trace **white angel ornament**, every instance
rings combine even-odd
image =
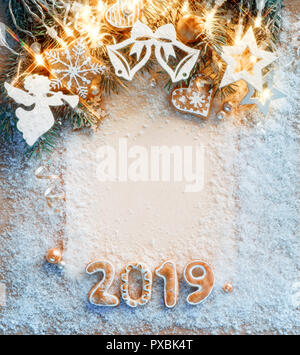
[[[52,128],[55,122],[54,117],[49,106],[58,106],[65,105],[67,102],[73,109],[79,104],[79,97],[76,95],[65,95],[61,92],[51,92],[50,87],[51,82],[48,77],[34,74],[27,77],[24,82],[25,91],[5,83],[5,87],[9,96],[19,104],[29,107],[35,105],[31,110],[26,110],[22,108],[18,108],[16,111],[16,115],[19,120],[17,124],[18,130],[23,133],[23,137],[27,144],[31,146],[43,135]]]

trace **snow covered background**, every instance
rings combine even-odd
[[[49,159],[53,173],[63,173],[67,202],[61,216],[50,213],[42,196],[48,183],[34,178],[34,170],[44,162],[24,159],[21,139],[12,147],[2,146],[0,162],[0,282],[7,287],[7,302],[0,310],[0,333],[77,333],[90,334],[141,333],[141,328],[147,333],[300,333],[300,303],[295,296],[300,289],[299,188],[299,59],[295,50],[296,42],[295,34],[300,30],[299,18],[291,18],[287,12],[284,19],[287,31],[282,34],[283,47],[275,80],[279,89],[288,94],[288,98],[273,103],[268,118],[264,119],[257,111],[239,113],[218,124],[212,118],[205,123],[175,112],[169,105],[167,92],[162,88],[151,89],[147,80],[135,81],[131,91],[104,100],[112,113],[97,133],[64,131],[57,149]],[[170,311],[163,306],[161,281],[155,280],[152,301],[143,308],[134,311],[123,304],[117,309],[96,309],[87,304],[87,294],[98,278],[83,274],[86,263],[96,258],[111,260],[118,270],[128,261],[137,260],[146,261],[152,269],[162,260],[170,257],[174,258],[181,272],[184,264],[196,257],[209,261],[215,272],[216,283],[213,293],[203,305],[196,307],[187,306],[185,299],[190,290],[182,282],[178,306]],[[102,143],[114,144],[119,137],[127,137],[131,143],[143,145],[178,142],[204,145],[206,153],[206,183],[203,191],[193,196],[182,194],[179,186],[132,186],[128,187],[103,185],[94,180],[95,150]],[[44,263],[44,254],[61,236],[65,239],[67,267],[62,274]],[[221,288],[227,280],[232,281],[235,288],[233,294],[225,294]],[[166,203],[170,198],[171,212]],[[114,288],[119,285],[116,277]],[[144,192],[144,199],[138,198]]]

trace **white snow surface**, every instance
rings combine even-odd
[[[275,80],[279,89],[287,93],[287,98],[273,103],[266,119],[256,110],[242,112],[219,123],[212,118],[204,122],[176,112],[169,105],[167,91],[162,87],[150,88],[148,79],[135,80],[130,91],[104,99],[111,115],[95,133],[64,131],[56,150],[50,158],[53,173],[63,173],[67,199],[62,215],[53,214],[47,207],[42,195],[49,182],[34,178],[34,170],[45,161],[27,160],[23,157],[24,145],[20,137],[15,139],[15,145],[1,147],[0,174],[0,282],[7,288],[7,302],[0,310],[0,333],[50,334],[74,334],[159,333],[264,333],[297,334],[300,329],[300,302],[295,302],[298,287],[300,292],[299,185],[299,59],[295,50],[294,34],[299,32],[299,22],[292,21],[286,12],[283,26],[291,31],[283,33],[281,54]],[[117,271],[112,291],[118,289],[120,268],[130,261],[144,261],[153,269],[168,257],[176,261],[180,275],[185,264],[195,258],[202,258],[214,268],[216,282],[213,293],[204,304],[196,307],[189,306],[185,300],[190,290],[182,281],[178,305],[172,311],[163,306],[161,279],[154,281],[152,299],[144,308],[131,309],[123,303],[116,310],[91,307],[87,301],[88,292],[99,278],[85,275],[84,270],[87,263],[96,259],[111,260]],[[95,178],[95,150],[102,144],[115,144],[120,137],[127,137],[130,144],[204,145],[206,155],[205,186],[201,193],[187,195],[182,192],[182,185],[150,184],[100,184]],[[64,237],[66,268],[61,274],[44,262],[44,255],[61,233]],[[227,280],[234,284],[234,292],[226,295],[221,288]]]

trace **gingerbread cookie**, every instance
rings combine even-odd
[[[179,111],[192,114],[205,119],[208,119],[211,110],[213,95],[214,97],[215,90],[210,79],[201,74],[191,80],[189,87],[185,88],[179,88],[172,91],[171,98],[171,102],[174,107]]]
[[[164,300],[166,307],[171,308],[175,307],[177,303],[178,296],[179,290],[179,285],[178,276],[177,272],[176,265],[173,261],[166,261],[155,270],[156,275],[164,280]]]
[[[101,306],[115,307],[119,306],[120,302],[119,297],[109,294],[108,291],[111,286],[114,279],[115,274],[115,270],[113,266],[110,262],[104,262],[100,261],[98,262],[94,262],[89,264],[86,269],[86,272],[90,275],[101,272],[103,273],[103,277],[91,290],[88,297],[90,303],[94,305]]]
[[[128,306],[132,307],[136,307],[144,305],[149,302],[151,298],[152,288],[152,274],[149,268],[145,264],[141,263],[130,263],[121,271],[121,294],[123,299]],[[135,299],[132,298],[129,293],[129,274],[133,269],[140,272],[142,276],[143,280],[143,287],[141,296],[139,298]]]
[[[196,287],[198,290],[190,294],[187,298],[187,302],[192,305],[196,305],[202,303],[210,294],[213,288],[214,282],[214,275],[212,270],[209,265],[204,262],[196,260],[190,263],[185,267],[184,274],[184,278],[187,283],[192,287]]]

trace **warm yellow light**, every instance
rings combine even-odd
[[[88,20],[91,14],[91,10],[90,10],[89,6],[84,6],[81,11],[80,13],[80,17],[84,20]]]
[[[183,5],[181,10],[182,14],[188,14],[189,12],[189,2],[190,1],[186,0]]]
[[[37,65],[39,66],[43,66],[45,64],[44,61],[43,56],[39,54],[37,55],[35,55],[35,60]]]
[[[260,100],[263,104],[264,103],[271,97],[271,93],[270,89],[265,89],[260,96]]]
[[[215,19],[216,9],[212,9],[211,11],[207,11],[205,16],[205,20],[204,27],[206,32],[208,33],[212,33],[213,28],[215,24]]]
[[[102,12],[104,9],[104,5],[102,0],[98,0],[97,10],[100,12]]]
[[[87,25],[85,29],[89,36],[92,40],[97,40],[97,39],[99,35],[99,30],[98,26],[94,25]]]
[[[260,16],[258,16],[255,21],[255,26],[256,28],[261,26],[262,22],[262,17]]]
[[[68,35],[66,36],[73,37],[73,32],[69,27],[65,27],[64,29],[66,34]]]

